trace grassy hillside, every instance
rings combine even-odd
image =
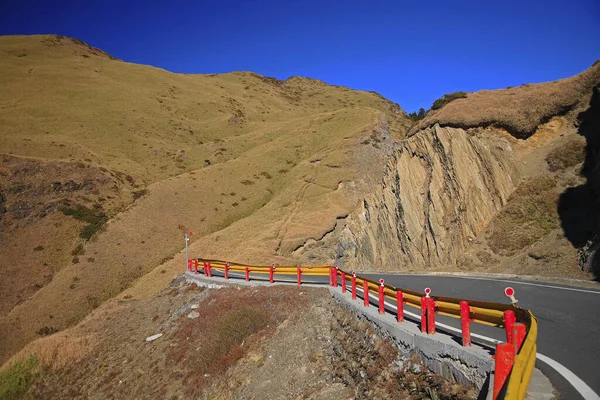
[[[4,139],[0,144],[0,152],[53,159],[89,162],[120,171],[144,183],[150,183],[202,167],[207,159],[213,163],[222,163],[270,140],[269,132],[275,132],[292,119],[347,108],[372,108],[380,110],[388,116],[394,133],[400,138],[407,127],[404,112],[396,105],[375,94],[331,86],[319,81],[295,77],[282,82],[250,73],[233,73],[222,75],[193,75],[175,74],[156,68],[119,61],[68,38],[56,36],[0,37],[0,106]]]
[[[240,260],[294,262],[292,251],[304,242],[324,236],[335,226],[337,217],[348,214],[370,183],[367,177],[376,174],[393,139],[402,139],[411,123],[399,107],[376,94],[327,85],[319,81],[296,77],[281,81],[246,72],[220,75],[183,75],[118,60],[99,50],[68,37],[52,36],[0,37],[0,153],[4,158],[0,176],[0,248],[1,254],[0,361],[33,339],[78,322],[93,309],[151,271],[145,279],[148,296],[183,268],[180,258],[183,232],[192,230],[195,255],[219,254]],[[225,228],[236,235],[219,233]]]
[[[447,95],[437,101],[434,105],[438,104],[438,108],[429,112],[426,117],[410,130],[411,135],[422,129],[437,123],[444,126],[461,127],[465,128],[474,127],[486,127],[491,126],[504,129],[517,138],[527,138],[535,132],[538,126],[548,121],[553,117],[563,115],[582,105],[586,107],[589,100],[585,95],[591,94],[593,87],[600,82],[600,62],[596,62],[592,67],[577,75],[556,81],[539,84],[525,84],[518,87],[511,87],[499,90],[483,90],[473,93],[466,94],[462,92]]]

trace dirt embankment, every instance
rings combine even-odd
[[[79,325],[66,331],[32,342],[1,371],[0,398],[8,393],[25,398],[206,398],[304,398],[309,399],[386,398],[419,399],[424,398],[473,399],[477,390],[453,384],[428,371],[414,358],[401,356],[388,340],[379,336],[370,326],[336,305],[326,290],[294,287],[202,289],[176,281],[153,299],[129,299],[108,301]],[[149,343],[144,340],[157,332],[163,336]]]

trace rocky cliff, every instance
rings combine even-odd
[[[338,262],[366,269],[435,270],[465,267],[483,271],[587,278],[590,271],[599,278],[600,219],[596,210],[600,209],[600,161],[599,129],[600,63],[596,64],[579,75],[559,81],[500,90],[471,93],[435,111],[430,111],[425,119],[409,130],[408,138],[399,143],[388,161],[383,178],[364,199],[359,207],[340,224],[334,257]]]
[[[518,174],[514,164],[514,156],[509,139],[491,133],[487,130],[470,130],[441,127],[437,124],[402,142],[389,160],[382,183],[376,187],[374,192],[365,198],[360,209],[349,217],[339,242],[342,250],[338,255],[347,260],[354,260],[360,266],[410,269],[435,268],[453,264],[469,242],[484,228],[495,213],[502,208],[514,189]]]

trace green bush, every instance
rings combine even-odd
[[[431,108],[432,110],[436,110],[441,108],[454,100],[462,98],[467,98],[467,93],[466,93],[462,91],[458,91],[460,92],[449,93],[451,94],[446,94],[440,98],[434,101],[434,102]]]
[[[426,111],[422,108],[420,108],[418,112],[413,112],[408,114],[409,118],[415,122],[424,119],[426,115]]]
[[[7,369],[0,373],[0,400],[6,400],[20,398],[27,390],[36,377],[37,373],[37,367],[40,363],[35,357],[31,356],[25,360],[12,363]]]
[[[87,241],[97,232],[101,229],[108,219],[107,215],[101,211],[97,210],[93,210],[79,204],[74,207],[63,207],[59,210],[68,216],[71,216],[76,219],[88,223],[82,229],[79,236]]]

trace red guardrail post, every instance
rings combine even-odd
[[[363,282],[363,290],[364,306],[367,307],[369,306],[369,288],[368,283],[365,279]]]
[[[191,273],[192,269],[192,260],[190,259],[188,259],[188,264],[187,268],[189,272],[190,271]]]
[[[301,268],[299,267],[297,267],[297,285],[300,286],[301,284]]]
[[[378,287],[379,303],[379,311],[380,315],[385,313],[385,309],[384,284],[384,279],[380,279],[380,286]]]
[[[470,308],[467,301],[461,301],[460,304],[461,321],[462,335],[462,346],[471,346],[470,325]]]
[[[224,273],[225,279],[229,279],[229,264],[227,261],[225,264]]]
[[[271,264],[270,268],[269,269],[269,279],[271,284],[273,284],[274,280],[274,264]]]
[[[424,296],[422,297],[421,298],[421,332],[426,333],[427,331],[427,308],[428,298]]]
[[[356,281],[356,274],[353,270],[352,275],[351,284],[352,296],[352,300],[355,300],[357,296]]]
[[[212,277],[212,267],[210,262],[208,262],[208,277]]]
[[[245,267],[245,280],[248,281],[249,281],[249,274],[250,270],[249,267]]]
[[[519,354],[518,353],[525,338],[526,334],[526,327],[524,324],[516,322],[513,326],[512,339],[512,343],[514,347],[515,351],[515,354]]]
[[[342,289],[342,293],[345,293],[346,291],[346,276],[344,272],[341,272]]]
[[[506,381],[511,372],[515,356],[513,343],[500,343],[496,345],[495,362],[494,382],[493,393],[493,399],[496,400]]]
[[[428,300],[427,309],[428,329],[428,334],[435,334],[436,331],[435,326],[435,301],[433,298],[429,298]]]
[[[198,274],[198,267],[199,263],[197,259],[195,259],[194,262],[194,266],[195,274]]]
[[[338,268],[337,264],[336,264],[333,270],[333,285],[334,287],[338,287]]]
[[[403,298],[403,294],[401,291],[397,291],[396,293],[397,307],[397,318],[398,322],[403,322],[404,320]]]
[[[514,311],[510,310],[506,310],[504,313],[504,318],[503,320],[505,324],[506,335],[507,339],[507,343],[512,343],[512,334],[513,326],[516,321],[516,318],[514,314]]]

